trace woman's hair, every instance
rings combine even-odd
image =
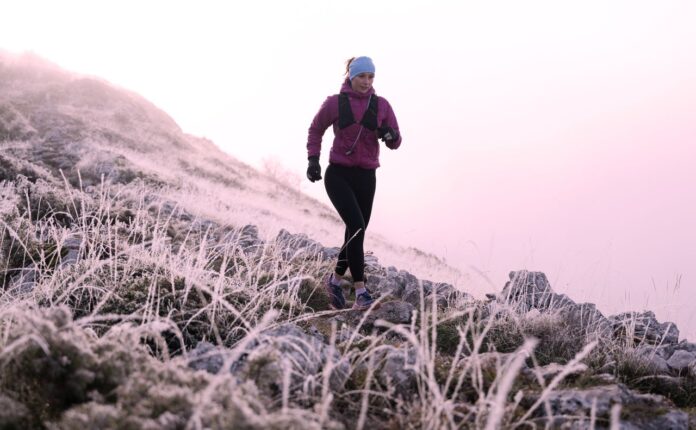
[[[350,72],[350,65],[356,57],[352,57],[346,61],[346,66],[345,77],[348,77]]]

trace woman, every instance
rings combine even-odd
[[[325,188],[330,199],[346,226],[343,246],[340,252],[334,273],[328,275],[324,283],[334,309],[344,309],[346,305],[340,282],[347,269],[351,272],[356,293],[353,309],[364,310],[373,305],[374,300],[365,287],[364,276],[364,234],[370,218],[376,186],[376,170],[379,166],[379,138],[391,149],[397,149],[402,142],[396,118],[390,105],[385,98],[377,96],[372,85],[375,74],[375,66],[370,58],[362,56],[348,60],[345,80],[339,94],[329,96],[324,102],[309,127],[307,147],[309,164],[306,177],[312,182],[322,179],[319,159],[323,134],[329,126],[333,126],[334,139],[329,158],[329,165],[325,173]]]

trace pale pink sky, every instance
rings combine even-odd
[[[377,66],[376,89],[393,104],[406,140],[399,152],[383,151],[372,228],[398,240],[445,256],[451,264],[465,270],[475,267],[492,280],[491,290],[501,288],[509,270],[525,268],[547,272],[554,286],[574,299],[595,302],[604,312],[646,308],[655,310],[661,320],[673,319],[690,338],[696,338],[696,320],[690,316],[696,296],[696,168],[696,6],[696,1],[569,1],[361,1],[345,2],[317,0],[245,2],[122,1],[108,5],[86,1],[26,1],[3,4],[0,20],[0,48],[18,51],[30,49],[68,69],[97,75],[144,95],[173,116],[186,132],[208,137],[236,157],[258,166],[264,158],[274,157],[304,176],[306,130],[322,99],[339,89],[344,59],[356,55],[371,55]],[[302,182],[302,190],[325,201],[323,185]]]

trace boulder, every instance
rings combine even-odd
[[[404,285],[394,276],[380,277],[374,276],[371,280],[369,275],[367,281],[369,286],[373,286],[377,293],[381,296],[391,296],[397,298],[402,298],[404,291]]]
[[[670,369],[680,373],[686,371],[687,371],[691,368],[696,367],[696,353],[683,350],[677,350],[672,355],[666,362]]]
[[[524,270],[509,272],[510,280],[506,283],[501,293],[497,295],[489,295],[487,299],[511,305],[521,313],[528,313],[532,311],[547,312],[558,312],[564,320],[586,332],[596,334],[607,333],[611,332],[611,323],[596,307],[596,305],[589,303],[576,303],[566,295],[555,293],[552,289],[545,274],[541,272],[531,272]]]
[[[76,263],[78,260],[80,250],[83,240],[81,234],[69,236],[62,244],[62,249],[66,251],[65,255],[61,257],[60,266],[63,267],[70,266]]]
[[[598,386],[585,389],[563,389],[554,391],[547,397],[554,423],[562,428],[586,428],[593,408],[597,418],[604,422],[608,422],[613,404],[618,404],[622,406],[621,421],[621,428],[636,429],[688,429],[688,414],[673,408],[670,402],[661,395],[643,394],[631,390],[621,384]],[[545,407],[536,408],[534,415],[545,418]],[[538,393],[525,399],[525,403],[536,400]]]
[[[189,351],[188,360],[188,367],[195,370],[202,370],[212,374],[217,374],[222,367],[224,363],[223,355],[225,352],[224,348],[220,348],[208,342],[200,341],[193,350]]]
[[[586,332],[596,335],[609,335],[612,327],[610,321],[597,309],[595,304],[589,303],[574,303],[570,302],[566,302],[566,306],[561,309],[560,313],[563,318]]]
[[[286,229],[281,229],[276,237],[275,242],[277,246],[281,249],[281,254],[283,259],[288,260],[312,258],[319,256],[324,259],[323,250],[324,252],[324,247],[318,242],[310,238],[305,234],[290,234]]]
[[[264,243],[259,237],[258,228],[254,225],[246,225],[239,229],[234,231],[233,231],[231,239],[237,242],[238,245],[242,248],[245,255],[253,255],[263,249]]]
[[[497,300],[501,302],[513,305],[522,312],[526,312],[532,309],[546,310],[553,309],[563,309],[569,305],[576,304],[564,294],[557,294],[553,292],[546,276],[543,272],[532,272],[525,270],[513,271],[509,273],[510,280],[506,283],[501,293],[497,296]]]
[[[377,356],[375,378],[384,386],[393,387],[395,395],[405,399],[409,399],[417,395],[416,388],[417,376],[416,372],[412,367],[416,362],[416,352],[414,348],[403,349],[385,345],[384,348],[376,352]]]
[[[645,345],[637,348],[633,351],[636,355],[642,359],[650,369],[659,374],[669,374],[670,369],[665,358],[663,350],[654,347],[654,346]]]
[[[683,340],[674,346],[674,350],[684,350],[690,352],[695,352],[696,354],[696,343],[690,342],[689,343],[687,340]]]
[[[279,393],[285,380],[290,384],[290,392],[301,390],[313,391],[319,388],[323,378],[322,373],[326,365],[331,361],[332,369],[329,381],[331,390],[335,392],[341,391],[348,377],[350,370],[350,365],[339,353],[313,336],[305,334],[297,325],[287,324],[263,333],[259,338],[247,347],[244,357],[232,369],[233,373],[241,378],[254,380],[259,389],[270,395],[275,395]]]
[[[371,310],[366,316],[364,311],[352,310],[337,316],[336,319],[349,325],[355,327],[365,318],[361,327],[363,330],[370,330],[374,325],[375,321],[382,320],[395,324],[410,324],[411,318],[414,308],[411,304],[401,301],[392,301],[379,304],[379,308]]]
[[[291,392],[304,389],[313,390],[320,386],[324,368],[331,359],[332,370],[329,380],[331,390],[338,393],[342,390],[350,371],[350,364],[321,340],[319,336],[305,334],[299,327],[293,324],[287,324],[263,333],[258,339],[251,342],[238,360],[230,364],[229,371],[240,380],[249,379],[253,380],[261,391],[272,396],[279,393],[285,381],[289,383]],[[199,342],[195,348],[189,352],[187,367],[196,370],[202,370],[212,374],[218,373],[225,363],[225,359],[233,351],[205,342]]]
[[[535,308],[539,309],[547,307],[550,297],[553,292],[546,276],[543,272],[530,272],[526,270],[520,270],[509,272],[509,280],[505,285],[498,299],[509,303],[517,303],[521,304],[525,307],[524,311]]]
[[[617,338],[624,338],[628,341],[638,345],[642,344],[657,345],[677,345],[679,338],[679,331],[676,325],[670,322],[659,323],[652,311],[646,311],[641,313],[635,312],[627,312],[608,317],[614,333]]]

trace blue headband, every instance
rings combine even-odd
[[[375,67],[373,63],[371,58],[364,56],[355,58],[350,64],[349,67],[349,79],[352,80],[356,76],[362,73],[375,73]]]

